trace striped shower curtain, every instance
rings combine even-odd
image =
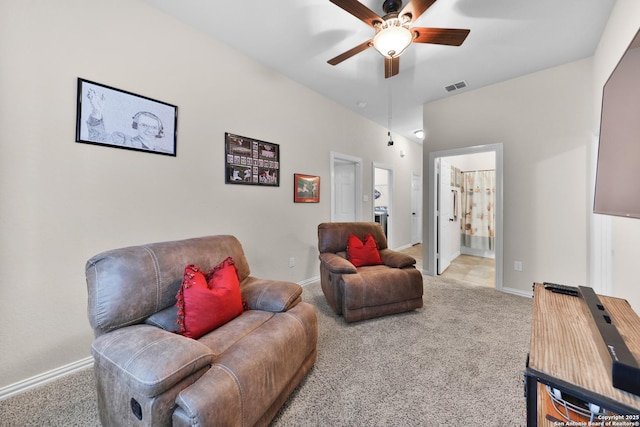
[[[461,192],[462,204],[461,244],[469,248],[487,250],[495,250],[495,170],[488,171],[475,171],[462,173],[463,179]]]

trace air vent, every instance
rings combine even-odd
[[[445,86],[445,90],[448,92],[450,92],[467,87],[467,83],[465,81],[461,81],[447,86]]]

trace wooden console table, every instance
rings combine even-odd
[[[548,417],[549,411],[545,397],[547,385],[587,402],[592,403],[621,416],[607,419],[619,422],[631,421],[627,424],[607,424],[634,426],[640,411],[640,396],[614,388],[611,379],[611,361],[603,359],[600,347],[604,344],[583,298],[555,293],[545,289],[542,284],[535,284],[530,350],[525,373],[525,388],[527,403],[527,426],[558,426],[563,424]],[[640,360],[640,318],[631,308],[626,300],[611,297],[598,296],[635,359]]]

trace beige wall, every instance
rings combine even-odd
[[[86,316],[85,260],[98,252],[117,247],[210,234],[227,233],[236,235],[243,243],[254,275],[303,282],[318,275],[316,224],[330,219],[330,150],[362,158],[364,190],[370,201],[363,204],[364,219],[372,220],[372,162],[383,163],[394,167],[395,206],[393,243],[398,247],[409,244],[411,172],[421,172],[421,147],[398,136],[394,147],[387,147],[386,129],[382,128],[136,0],[72,0],[56,1],[2,0],[0,8],[0,272],[0,387],[88,357],[92,335]],[[179,109],[177,158],[75,143],[76,81],[80,77],[177,105]],[[279,189],[224,185],[224,132],[230,132],[280,144],[282,173]],[[293,204],[293,173],[321,175],[321,204]],[[296,257],[296,268],[288,268],[289,257]]]
[[[615,4],[598,47],[594,56],[594,88],[596,99],[594,107],[594,115],[599,121],[601,104],[602,88],[638,30],[640,25],[640,3],[636,0],[617,0]],[[612,231],[612,294],[628,300],[636,312],[640,314],[640,280],[637,273],[638,255],[640,251],[640,220],[634,219],[611,217]]]
[[[591,132],[591,108],[592,102],[591,79],[592,59],[585,59],[430,103],[424,105],[424,122],[427,135],[424,147],[424,162],[426,167],[430,152],[480,145],[502,143],[504,151],[503,232],[504,274],[502,287],[523,293],[530,292],[533,281],[550,281],[573,284],[584,284],[586,279],[587,259],[587,158]],[[514,261],[522,261],[523,272],[514,271]],[[426,173],[424,189],[430,185]],[[425,202],[424,211],[431,208]]]
[[[504,143],[504,288],[530,291],[532,281],[556,281],[571,284],[591,284],[590,271],[594,264],[609,264],[605,258],[610,254],[591,250],[590,244],[599,245],[611,238],[606,231],[595,239],[591,234],[593,181],[602,90],[603,85],[637,31],[640,20],[640,3],[635,0],[617,0],[594,57],[454,96],[424,105],[424,121],[427,134],[423,154],[426,169],[429,152],[483,144]],[[602,222],[612,224],[611,294],[628,300],[636,312],[640,313],[640,284],[636,270],[640,224],[638,220],[607,217]],[[516,259],[524,262],[524,272],[515,272],[512,265]],[[425,197],[424,213],[430,208]],[[429,188],[426,173],[424,189]]]

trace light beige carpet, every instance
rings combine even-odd
[[[304,298],[316,306],[319,319],[318,359],[314,369],[287,402],[274,422],[276,426],[465,426],[477,425],[498,426],[522,426],[526,424],[523,378],[530,333],[531,299],[499,292],[493,289],[448,279],[425,277],[425,307],[413,312],[348,324],[334,314],[325,302],[321,290],[315,284],[305,288]]]

